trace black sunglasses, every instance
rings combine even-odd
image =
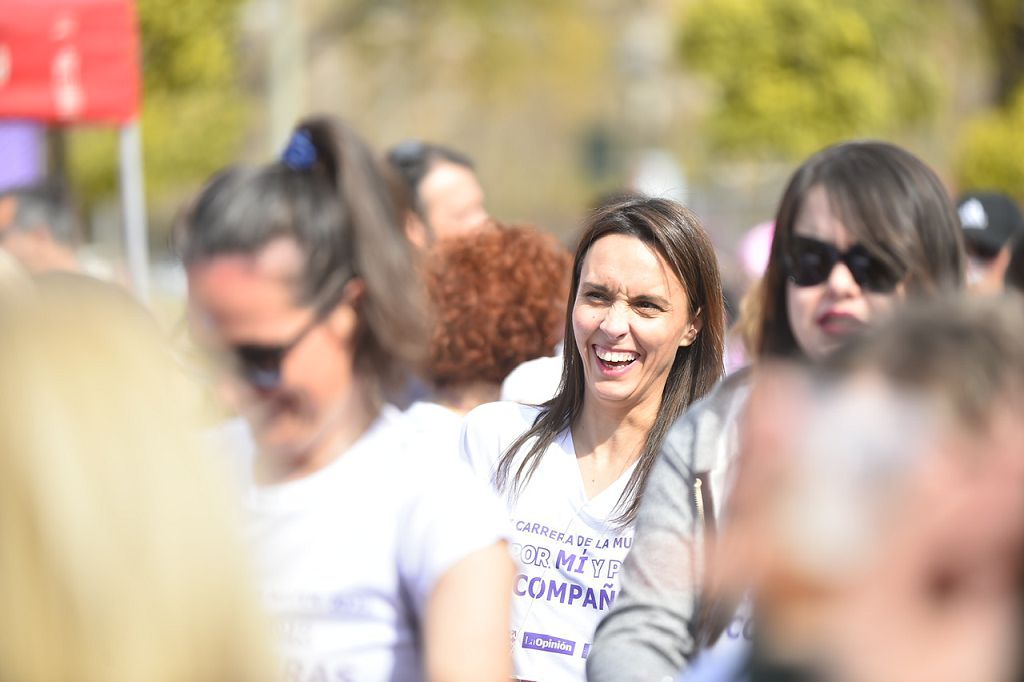
[[[291,351],[316,327],[326,319],[344,295],[344,285],[337,294],[331,297],[321,305],[316,307],[314,317],[290,341],[279,345],[245,344],[228,346],[227,351],[234,361],[235,370],[246,382],[256,389],[269,391],[278,388],[282,381],[282,364]]]
[[[262,390],[272,390],[280,387],[282,376],[282,364],[287,356],[305,337],[313,329],[323,320],[324,315],[317,315],[290,341],[281,345],[268,345],[246,344],[228,347],[228,351],[233,358],[238,372],[246,382],[255,388]]]
[[[804,236],[792,236],[785,259],[786,269],[790,280],[798,286],[805,287],[819,285],[827,280],[837,263],[842,262],[846,265],[857,284],[863,289],[878,293],[890,293],[904,277],[905,272],[896,270],[883,260],[866,249],[863,245],[857,244],[845,251],[840,251],[835,245]]]

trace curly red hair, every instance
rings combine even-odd
[[[425,374],[437,387],[455,386],[476,382],[500,383],[516,366],[530,359],[550,355],[562,335],[572,257],[553,236],[530,226],[506,226],[495,223],[490,228],[438,244],[428,257],[425,280],[436,318]]]

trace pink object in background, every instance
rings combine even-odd
[[[759,278],[764,273],[769,259],[775,226],[774,221],[767,221],[752,227],[740,241],[738,249],[738,256],[745,273],[752,279]]]
[[[764,273],[768,263],[773,239],[775,226],[774,221],[767,221],[751,227],[741,240],[737,248],[737,258],[744,272],[751,282],[758,280]],[[727,375],[750,364],[750,351],[744,348],[739,335],[733,331],[726,337],[725,364]]]

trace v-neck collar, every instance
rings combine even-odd
[[[582,473],[579,466],[570,427],[565,430],[557,441],[558,445],[573,473],[574,503],[581,513],[585,513],[595,519],[607,519],[617,504],[625,487],[637,464],[637,460],[631,464],[610,484],[591,498],[587,497]]]

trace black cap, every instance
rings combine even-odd
[[[968,250],[984,258],[994,257],[1002,247],[1011,244],[1024,235],[1024,217],[1015,201],[1007,195],[996,192],[971,192],[962,195],[957,204],[958,211]]]

